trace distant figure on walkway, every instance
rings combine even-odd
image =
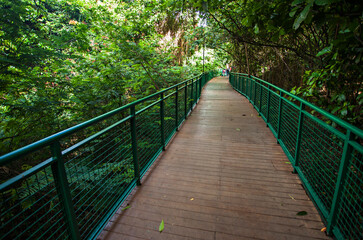
[[[227,67],[226,72],[226,76],[229,76],[229,69]]]
[[[225,75],[226,70],[224,69],[223,68],[222,76],[226,76]]]

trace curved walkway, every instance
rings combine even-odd
[[[129,208],[118,211],[101,235],[100,239],[269,239],[328,239],[320,230],[324,227],[317,211],[302,187],[297,175],[293,174],[287,158],[264,122],[246,99],[231,88],[226,77],[217,77],[210,81],[203,91],[201,99],[198,105],[164,153],[157,161],[141,185],[128,199]],[[160,234],[159,225],[162,219],[165,223],[164,231]],[[301,216],[296,214],[304,210],[308,214]]]

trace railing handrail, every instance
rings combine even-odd
[[[176,87],[184,84],[190,81],[195,81],[193,80],[199,78],[205,73],[203,73],[196,76],[183,81],[170,87],[164,89],[152,94],[132,102],[113,110],[91,119],[56,133],[30,144],[8,153],[0,156],[0,166],[6,165],[13,159],[18,158],[27,154],[33,152],[46,146],[60,139],[86,128],[112,116],[140,103],[141,103],[170,90]]]
[[[216,71],[209,71],[188,79],[101,115],[64,130],[6,154],[0,157],[0,165],[3,166],[28,154],[32,154],[38,150],[45,150],[49,147],[52,152],[43,151],[36,159],[39,163],[0,184],[1,210],[2,223],[0,228],[1,232],[0,239],[5,239],[10,237],[19,238],[32,236],[38,232],[43,230],[42,236],[56,234],[61,237],[66,237],[77,240],[84,238],[94,239],[99,235],[107,222],[125,200],[135,186],[141,184],[141,179],[169,142],[192,111],[200,98],[202,88],[210,79],[216,75]],[[99,130],[93,128],[70,146],[61,144],[62,139],[67,138],[79,131],[93,126],[98,123],[102,123]],[[43,221],[51,215],[51,218],[58,219],[56,223]],[[86,203],[91,210],[87,212],[84,208]],[[34,219],[35,214],[40,214],[40,218]],[[115,190],[106,190],[112,185]],[[33,231],[33,226],[40,227]],[[64,222],[62,226],[56,224]],[[101,187],[107,183],[106,188]]]
[[[363,130],[362,130],[355,126],[343,120],[338,117],[311,103],[306,100],[291,93],[285,90],[257,77],[242,73],[237,73],[233,72],[230,74],[242,75],[240,76],[250,77],[263,83],[289,96],[302,103],[306,106],[314,110],[343,127],[349,130],[357,136],[363,138]]]

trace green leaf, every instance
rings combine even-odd
[[[162,220],[159,226],[159,232],[161,233],[164,229],[164,221]]]
[[[307,212],[305,211],[300,211],[295,215],[302,216],[308,215],[307,214]]]
[[[132,206],[127,206],[124,208],[120,210],[123,211],[128,209]]]
[[[327,53],[330,53],[332,49],[332,45],[333,47],[332,43],[331,45],[321,50],[316,56],[318,57]]]
[[[309,3],[300,14],[299,17],[296,18],[294,24],[293,23],[293,28],[296,30],[300,27],[301,23],[305,20],[309,13],[310,9],[312,5],[312,3]]]
[[[315,4],[321,6],[328,5],[334,2],[334,0],[315,0]]]
[[[303,2],[305,1],[303,0],[295,0],[292,2],[292,6],[295,6],[302,3]]]

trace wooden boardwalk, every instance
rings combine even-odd
[[[101,239],[227,239],[328,239],[320,230],[324,227],[317,211],[302,187],[297,175],[293,174],[287,158],[264,122],[246,99],[232,89],[226,77],[219,77],[212,80],[203,91],[201,101],[163,154],[157,161],[142,182],[142,186],[138,187],[129,197],[127,201],[130,207],[125,210],[119,210],[100,236]],[[161,220],[165,221],[165,227],[162,233],[158,231]],[[301,211],[306,211],[308,215],[302,216],[296,215]]]

